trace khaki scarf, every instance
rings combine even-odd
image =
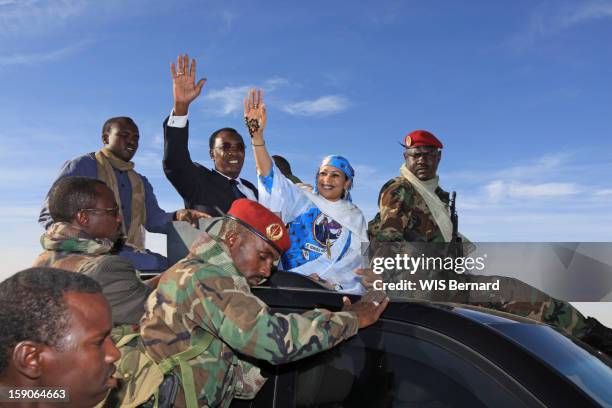
[[[403,177],[414,186],[415,190],[422,196],[434,219],[440,230],[446,242],[450,242],[452,238],[452,234],[453,226],[450,217],[448,208],[435,193],[438,186],[439,179],[437,176],[432,179],[424,181],[419,180],[414,174],[409,171],[405,164],[400,167],[400,174]]]
[[[127,238],[126,244],[140,250],[144,250],[145,246],[145,233],[144,226],[146,222],[146,214],[144,184],[140,176],[133,170],[134,166],[134,162],[126,162],[118,158],[105,146],[95,154],[97,165],[97,169],[98,179],[104,181],[113,192],[118,205],[120,213],[123,219],[123,215],[117,180],[113,168],[122,171],[127,171],[129,180],[132,188],[131,203],[131,218],[129,231],[125,231],[125,223],[122,223],[122,229],[123,233]]]

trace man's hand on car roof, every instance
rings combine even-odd
[[[385,296],[384,299],[367,301],[361,300],[353,304],[351,302],[349,298],[345,296],[343,299],[344,306],[342,310],[354,312],[357,316],[360,330],[376,322],[389,303],[389,298]]]

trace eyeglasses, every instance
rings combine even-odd
[[[426,160],[431,160],[437,156],[438,152],[437,150],[423,151],[416,151],[406,150],[406,155],[416,160],[420,158],[422,158]]]
[[[233,144],[229,143],[222,143],[224,144],[217,146],[215,146],[212,148],[221,150],[225,152],[230,151],[235,151],[240,152],[245,150],[245,145],[242,143]]]
[[[119,211],[119,207],[117,205],[116,207],[108,208],[89,208],[81,209],[78,211],[97,212],[104,212],[114,217],[118,216]]]

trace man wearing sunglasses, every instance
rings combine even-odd
[[[54,184],[49,193],[49,211],[54,221],[40,239],[45,251],[34,262],[34,267],[52,267],[85,274],[97,281],[102,287],[103,293],[111,305],[114,324],[137,324],[144,312],[144,304],[148,295],[156,285],[161,274],[155,278],[144,282],[140,279],[131,261],[117,255],[124,242],[121,226],[122,219],[112,190],[102,181],[86,177],[67,177],[61,179]]]
[[[382,188],[378,198],[379,212],[369,224],[368,234],[375,256],[396,254],[391,243],[418,243],[418,250],[407,247],[396,247],[418,256],[423,251],[432,251],[435,256],[440,256],[439,251],[448,248],[443,244],[452,241],[453,225],[449,212],[450,195],[439,187],[437,172],[441,157],[443,145],[431,132],[417,129],[406,136],[403,143],[405,164],[400,167],[400,176],[389,181]],[[471,303],[540,321],[576,337],[607,354],[612,356],[612,330],[591,317],[585,317],[569,303],[554,298],[516,279],[496,276],[460,275],[454,274],[448,275],[436,270],[429,277],[461,279],[466,282],[488,282],[496,279],[503,280],[499,292],[487,291],[488,300],[484,300],[483,292],[475,291],[450,299],[456,302]],[[365,286],[369,286],[380,277],[363,268],[357,273],[363,276]],[[393,271],[384,278],[390,281],[398,281],[406,276],[400,271]],[[419,297],[436,300],[437,291],[424,291]],[[393,294],[400,297],[413,296],[410,292],[398,291]],[[472,244],[463,242],[462,247],[469,248]],[[529,303],[518,299],[530,299]],[[425,247],[424,243],[432,244]]]
[[[172,114],[164,123],[164,152],[163,165],[166,176],[184,200],[185,208],[195,209],[214,215],[220,215],[216,208],[226,213],[235,199],[243,198],[257,200],[257,189],[252,183],[239,177],[245,159],[245,145],[242,137],[234,128],[222,128],[212,133],[209,140],[209,153],[215,168],[211,170],[200,164],[192,161],[188,148],[188,139],[189,131],[187,118],[189,105],[198,97],[205,83],[205,79],[201,79],[196,85],[196,63],[193,59],[190,65],[188,55],[178,57],[177,65],[171,64],[174,102]]]

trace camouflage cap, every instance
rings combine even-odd
[[[290,240],[288,232],[282,220],[269,210],[257,202],[244,198],[235,200],[225,216],[236,221],[271,245],[281,254],[290,248]]]

